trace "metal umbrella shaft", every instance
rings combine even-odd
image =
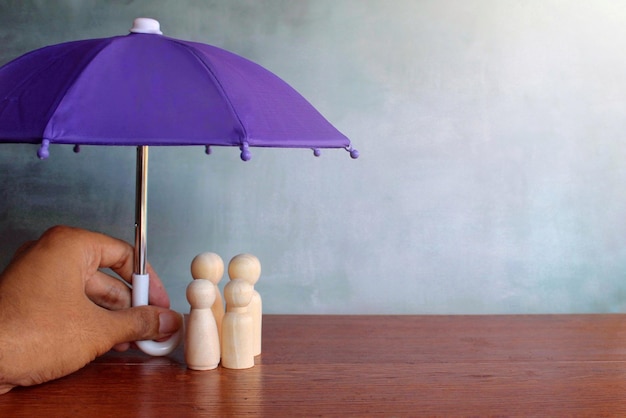
[[[134,270],[134,274],[143,275],[147,274],[147,203],[148,181],[148,146],[137,146],[136,183],[135,233]]]

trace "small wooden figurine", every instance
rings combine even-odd
[[[224,274],[224,264],[222,259],[218,254],[210,252],[199,253],[192,261],[191,266],[191,274],[194,280],[204,279],[213,283],[215,287],[215,301],[211,307],[218,329],[218,335],[221,335],[221,326],[225,310],[223,300],[218,285]]]
[[[228,272],[230,279],[244,279],[253,286],[257,283],[261,274],[261,265],[259,259],[255,256],[251,254],[239,254],[231,259],[228,266]],[[255,357],[261,353],[262,339],[262,300],[258,291],[253,290],[253,294],[252,299],[249,305],[249,311],[253,319],[253,334],[254,338],[253,343]]]
[[[222,325],[221,345],[222,367],[233,369],[244,369],[254,367],[253,334],[253,319],[251,315],[248,311],[248,306],[251,300],[254,291],[252,285],[243,279],[232,279],[226,285],[224,289],[224,297],[226,301],[226,311]]]
[[[194,280],[187,286],[186,296],[191,307],[186,329],[185,336],[184,355],[188,368],[195,370],[208,370],[215,369],[218,365],[220,361],[220,347],[219,336],[217,326],[211,307],[214,303],[216,294],[214,284],[207,280]]]

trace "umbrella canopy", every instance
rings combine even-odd
[[[289,85],[268,70],[240,56],[210,45],[162,36],[157,22],[150,19],[138,19],[129,35],[69,42],[37,49],[14,60],[0,68],[0,142],[41,143],[40,157],[46,158],[49,144],[126,145],[195,145],[240,146],[243,160],[251,158],[247,147],[350,148],[350,141],[327,121],[317,110]]]

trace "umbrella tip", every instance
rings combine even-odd
[[[241,152],[240,156],[241,160],[246,162],[250,160],[252,157],[252,155],[249,149],[249,145],[246,141],[240,147]]]
[[[141,17],[134,19],[133,26],[130,30],[131,33],[135,33],[156,34],[162,35],[160,28],[160,24],[157,20],[150,18]]]
[[[350,147],[346,147],[346,149],[349,153],[351,158],[354,159],[358,159],[360,155],[359,151],[349,146]]]
[[[39,159],[43,160],[48,158],[49,156],[49,147],[50,141],[46,139],[44,139],[41,144],[40,148],[38,150],[37,155]]]

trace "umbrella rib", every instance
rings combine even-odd
[[[72,87],[80,77],[84,69],[91,64],[92,61],[98,57],[103,50],[111,44],[117,37],[113,37],[107,39],[97,51],[89,59],[85,61],[83,65],[74,69],[74,73],[64,86],[62,94],[57,99],[50,108],[46,118],[47,122],[42,133],[42,139],[45,139],[54,142],[52,138],[48,138],[46,134],[51,129],[50,126],[52,120],[52,116],[56,111],[65,98]]]
[[[173,38],[168,38],[168,39],[181,46],[199,61],[210,75],[216,86],[218,86],[219,90],[235,117],[243,134],[243,138],[241,138],[242,143],[247,143],[248,135],[245,125],[244,125],[240,116],[232,102],[224,87],[209,64],[209,63],[205,61],[206,58],[197,53],[196,49],[185,43]]]

